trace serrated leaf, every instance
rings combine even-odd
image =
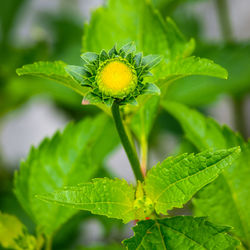
[[[153,249],[157,250],[168,249],[180,250],[189,249],[201,250],[203,249],[226,250],[234,250],[239,245],[238,241],[231,237],[228,233],[230,229],[229,227],[218,226],[209,222],[204,218],[196,218],[189,216],[179,216],[177,217],[143,221],[139,222],[137,226],[133,228],[135,234],[133,238],[128,239],[123,242],[128,250],[136,250]]]
[[[195,200],[195,210],[198,215],[203,215],[210,216],[211,220],[217,223],[226,224],[234,227],[233,233],[241,239],[246,246],[250,247],[250,195],[248,191],[250,188],[250,184],[248,176],[250,176],[249,157],[250,148],[249,143],[247,145],[240,135],[235,133],[225,126],[222,127],[211,118],[207,118],[200,113],[181,104],[172,102],[164,102],[163,104],[164,108],[174,116],[180,123],[188,139],[200,150],[213,147],[214,149],[227,148],[239,145],[242,147],[242,152],[238,160],[237,160],[222,173],[216,180],[201,191]]]
[[[240,43],[223,46],[223,44],[199,46],[199,50],[196,54],[200,56],[209,58],[226,68],[229,73],[229,77],[227,81],[208,77],[189,77],[177,81],[170,86],[166,94],[166,99],[192,106],[204,106],[213,101],[222,94],[242,95],[250,90],[250,86],[249,82],[250,76],[250,71],[248,65],[250,50],[250,44]]]
[[[174,207],[179,208],[183,207],[183,205],[191,199],[193,195],[203,187],[214,180],[220,174],[223,169],[231,164],[239,154],[241,148],[237,147],[231,149],[212,152],[213,151],[205,151],[196,155],[192,154],[185,154],[174,157],[170,157],[165,160],[148,171],[145,181],[145,191],[147,196],[152,200],[155,205],[155,209],[158,214],[167,214],[167,211],[173,209]]]
[[[125,180],[103,178],[101,179],[94,179],[89,183],[85,183],[77,186],[71,187],[65,187],[61,190],[56,191],[52,193],[43,195],[38,195],[37,197],[43,200],[48,201],[73,208],[90,211],[94,214],[103,215],[113,218],[122,219],[126,223],[134,219],[135,219],[134,204],[134,190],[133,186],[128,184]]]
[[[187,76],[198,75],[203,75],[220,78],[225,79],[227,79],[228,75],[227,71],[222,67],[211,60],[208,59],[191,56],[191,57],[184,58],[173,61],[169,63],[166,63],[162,62],[161,65],[161,70],[160,72],[157,76],[162,79],[160,84],[166,84],[168,83]]]
[[[88,89],[83,87],[77,82],[72,79],[67,73],[64,67],[68,65],[61,61],[56,61],[54,62],[36,62],[32,64],[25,65],[21,68],[17,69],[17,71],[16,71],[19,76],[24,75],[38,76],[39,77],[55,81],[63,85],[72,89],[81,95],[85,95]]]
[[[50,236],[56,230],[76,212],[76,210],[60,207],[56,205],[46,203],[35,198],[35,195],[53,191],[66,185],[70,185],[84,182],[95,176],[103,160],[106,156],[115,146],[118,142],[118,138],[113,133],[114,129],[112,121],[104,114],[93,119],[87,119],[75,124],[69,124],[62,133],[57,132],[51,139],[45,139],[38,148],[32,148],[27,159],[21,163],[21,167],[15,176],[15,193],[19,201],[27,212],[32,218],[41,231]]]
[[[1,245],[5,248],[18,250],[22,250],[24,249],[28,250],[32,250],[36,249],[36,241],[35,237],[29,234],[28,233],[27,228],[23,225],[19,219],[12,215],[6,214],[0,212],[0,245]]]

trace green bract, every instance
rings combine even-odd
[[[102,50],[100,54],[89,52],[80,55],[84,62],[82,67],[70,65],[66,66],[66,70],[71,77],[85,87],[89,87],[89,90],[84,97],[85,101],[92,103],[104,103],[111,106],[115,100],[121,105],[128,104],[136,104],[136,99],[139,95],[146,94],[159,94],[160,92],[159,88],[155,85],[151,83],[144,82],[144,78],[153,75],[148,71],[160,62],[161,57],[156,55],[149,55],[145,57],[140,53],[135,54],[136,49],[134,43],[131,42],[118,49],[114,46],[109,52]]]

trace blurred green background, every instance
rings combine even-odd
[[[12,183],[14,170],[18,169],[20,159],[26,156],[31,145],[37,145],[44,136],[49,136],[57,129],[63,128],[69,120],[78,120],[85,116],[94,115],[100,112],[95,106],[81,106],[81,98],[70,90],[51,81],[28,77],[17,77],[15,70],[20,66],[42,60],[62,60],[69,64],[81,65],[79,55],[82,49],[82,38],[84,34],[84,23],[88,21],[91,15],[91,11],[106,2],[99,0],[2,0],[0,11],[0,163],[0,210],[4,212],[17,215],[28,227],[31,233],[34,229],[34,225],[19,205],[12,192]],[[206,77],[191,77],[176,81],[168,89],[167,98],[192,106],[239,131],[247,138],[250,134],[250,101],[249,97],[250,83],[250,2],[246,0],[237,1],[215,0],[151,0],[152,4],[158,9],[163,17],[171,16],[188,39],[194,37],[196,41],[196,48],[195,55],[208,58],[213,60],[227,69],[229,73],[229,80],[223,80]],[[73,246],[82,245],[91,245],[94,241],[102,243],[119,242],[129,233],[128,226],[122,226],[117,220],[113,225],[111,220],[100,217],[91,216],[87,213],[79,213],[64,226],[57,235],[54,244],[56,249],[68,249]],[[176,121],[164,112],[161,112],[154,127],[150,145],[150,162],[153,163],[169,154],[184,151],[191,151],[190,146],[187,142],[180,139],[181,130]],[[109,171],[117,176],[132,180],[132,174],[130,170],[125,170],[128,163],[123,152],[119,148],[109,161]],[[114,168],[118,164],[120,169]]]

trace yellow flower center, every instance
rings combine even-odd
[[[104,64],[99,72],[98,71],[97,78],[97,82],[101,91],[108,95],[119,97],[125,96],[130,92],[136,87],[137,79],[136,73],[134,69],[128,65],[128,62],[123,59],[119,58],[115,58],[110,60],[105,63]]]

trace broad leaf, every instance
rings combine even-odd
[[[36,244],[37,244],[36,240],[34,236],[28,234],[27,228],[19,221],[19,219],[14,216],[7,214],[1,213],[0,211],[0,245],[1,245],[5,248],[18,250],[22,250],[24,249],[28,250],[32,250],[36,249]]]
[[[107,7],[102,7],[96,10],[92,15],[90,22],[86,27],[86,31],[83,40],[83,47],[84,51],[94,51],[99,53],[103,49],[110,49],[117,42],[119,46],[130,41],[135,41],[138,52],[142,50],[145,55],[152,54],[162,54],[166,60],[170,60],[174,58],[178,58],[190,55],[194,48],[194,40],[187,41],[179,31],[174,23],[169,18],[166,23],[157,11],[153,9],[151,5],[144,0],[123,0],[119,1],[113,0],[109,0]]]
[[[29,75],[36,76],[55,81],[63,85],[72,89],[82,96],[85,95],[88,89],[85,88],[80,85],[77,81],[73,80],[67,72],[66,73],[65,67],[68,65],[61,61],[56,61],[54,62],[38,62],[31,64],[25,65],[21,68],[17,69],[17,73],[19,76],[24,75]]]
[[[228,93],[234,95],[243,95],[250,90],[250,85],[249,81],[250,77],[249,63],[248,65],[250,50],[250,44],[238,44],[223,46],[221,44],[210,46],[205,45],[204,47],[199,46],[198,56],[207,57],[226,68],[228,70],[229,74],[228,80],[218,79],[207,77],[190,77],[179,80],[172,84],[169,88],[165,98],[172,101],[184,103],[191,106],[196,106],[205,105],[213,101],[222,94]]]
[[[162,79],[161,81],[161,85],[164,84],[169,83],[176,80],[187,76],[198,75],[203,75],[215,77],[225,79],[227,79],[228,75],[227,71],[222,67],[219,65],[208,59],[201,58],[192,56],[193,57],[189,57],[180,59],[173,61],[170,63],[160,64],[162,65],[161,70],[157,76]]]
[[[244,143],[243,139],[236,133],[235,133],[225,126],[222,127],[216,123],[213,119],[204,117],[202,114],[183,105],[176,103],[166,102],[162,104],[166,109],[169,112],[179,121],[182,126],[187,138],[200,150],[213,147],[214,149],[227,148],[239,145],[242,147],[242,152],[239,159],[226,169],[215,181],[198,193],[198,195],[194,202],[195,206],[195,210],[198,215],[209,215],[211,220],[218,223],[233,226],[233,231],[249,248],[250,244],[250,195],[248,191],[250,188],[250,184],[248,176],[250,176],[250,161],[249,156],[250,148],[249,144]]]
[[[128,185],[128,183],[124,180],[115,179],[113,180],[106,178],[101,178],[99,179],[93,179],[92,182],[88,183],[81,184],[77,186],[65,187],[61,190],[56,191],[50,194],[40,195],[39,194],[38,198],[46,201],[51,201],[55,203],[73,208],[90,211],[94,214],[103,215],[113,218],[122,219],[126,223],[134,219],[135,219],[134,206],[134,189],[132,185]]]
[[[35,198],[35,195],[53,191],[66,185],[78,184],[87,181],[96,175],[98,169],[104,158],[115,146],[118,142],[118,138],[114,134],[114,129],[112,121],[106,115],[101,115],[94,119],[85,119],[77,124],[70,123],[62,133],[58,132],[50,139],[45,139],[38,148],[32,148],[27,159],[21,163],[20,171],[16,173],[15,180],[15,194],[22,205],[35,222],[41,231],[49,235],[59,228],[61,224],[71,217],[77,211],[71,209],[63,208],[53,204],[48,204]]]
[[[157,250],[168,249],[180,250],[187,249],[191,249],[200,250],[204,249],[225,250],[234,250],[239,243],[238,241],[231,237],[228,233],[230,229],[229,227],[218,226],[209,222],[204,218],[196,218],[189,216],[179,216],[177,217],[143,221],[139,222],[137,226],[133,228],[135,234],[133,238],[128,239],[123,242],[128,250],[136,250],[153,249]]]
[[[192,154],[189,155],[185,154],[174,157],[170,157],[161,163],[152,168],[148,173],[145,179],[145,189],[147,197],[151,199],[155,205],[155,211],[158,213],[167,214],[167,210],[171,210],[175,207],[180,208],[188,201],[192,198],[193,195],[203,187],[214,180],[221,172],[226,167],[230,165],[239,154],[240,150],[239,147],[226,150],[221,150],[213,152],[205,151],[196,155]]]

